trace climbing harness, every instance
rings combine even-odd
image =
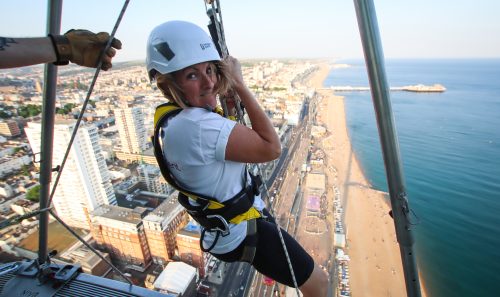
[[[156,109],[154,117],[154,134],[152,138],[155,156],[163,176],[170,185],[179,191],[178,198],[179,203],[185,208],[190,216],[200,224],[203,228],[200,241],[200,247],[204,252],[208,252],[213,249],[220,235],[225,236],[229,235],[229,223],[238,224],[244,221],[248,221],[247,228],[254,233],[255,226],[255,219],[259,218],[263,215],[253,205],[255,196],[260,194],[260,187],[262,183],[260,176],[256,176],[245,170],[245,178],[244,185],[246,185],[238,194],[226,201],[220,202],[216,198],[192,192],[182,187],[170,170],[169,164],[165,159],[163,155],[164,148],[161,140],[162,128],[165,122],[179,113],[183,109],[171,102],[159,105]],[[216,232],[216,236],[213,242],[209,248],[204,248],[203,243],[203,239],[206,231]],[[246,255],[245,259],[249,260],[253,259],[253,255]],[[247,175],[250,175],[250,183],[247,182]]]

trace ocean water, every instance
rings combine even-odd
[[[387,60],[385,69],[390,86],[400,86],[420,83],[430,85],[437,83],[444,85],[448,91],[441,93],[425,93],[391,92],[391,100],[399,141],[410,206],[417,216],[414,221],[419,223],[414,230],[417,260],[429,297],[465,296],[469,297],[500,296],[500,59],[479,60]],[[349,133],[355,151],[366,175],[375,189],[388,191],[370,92],[337,92],[345,97]],[[324,82],[324,86],[369,86],[364,61],[341,61],[350,64],[350,68],[334,69]]]

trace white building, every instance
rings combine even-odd
[[[9,184],[4,183],[0,183],[0,196],[4,197],[9,198],[13,196],[14,192],[12,188]]]
[[[166,195],[170,195],[174,190],[165,180],[162,175],[159,167],[157,166],[146,164],[142,164],[137,167],[137,169],[139,176],[139,181],[145,184],[148,191],[152,192]]]
[[[80,228],[89,229],[88,218],[88,213],[102,205],[116,205],[116,199],[104,158],[102,157],[97,128],[93,125],[82,124],[79,129],[67,160],[53,199],[53,204],[59,216],[69,225]],[[61,164],[74,127],[74,121],[62,121],[55,124],[54,129],[53,158],[53,167]],[[25,130],[34,154],[40,152],[41,123],[29,123]],[[52,180],[55,180],[55,174]]]
[[[193,296],[195,293],[195,286],[197,278],[196,268],[182,262],[170,262],[163,271],[158,277],[154,283],[154,289],[162,293],[172,294],[175,296]]]
[[[147,135],[144,123],[144,116],[140,107],[134,107],[130,108],[117,109],[114,111],[115,115],[116,124],[118,128],[121,144],[121,151],[128,153],[140,153],[148,148]]]
[[[22,155],[24,156],[8,156],[0,158],[0,177],[4,177],[4,176],[13,172],[21,169],[24,165],[29,165],[32,161],[31,157],[27,155]]]

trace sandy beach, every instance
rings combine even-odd
[[[394,225],[393,221],[388,214],[390,209],[384,193],[371,189],[360,167],[352,148],[348,134],[344,106],[344,97],[335,95],[331,90],[318,90],[322,98],[318,107],[318,119],[327,129],[329,136],[323,140],[322,146],[326,154],[326,164],[333,169],[326,171],[328,188],[335,186],[339,187],[342,203],[345,210],[345,232],[347,236],[346,251],[350,257],[349,267],[350,273],[350,285],[353,296],[406,296],[405,286],[399,247],[396,240]],[[321,88],[324,80],[332,68],[328,65],[324,64],[311,80],[312,87]]]

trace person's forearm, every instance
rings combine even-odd
[[[56,61],[56,55],[51,41],[49,37],[31,38],[14,38],[0,37],[0,68],[10,68],[19,67],[43,63],[48,63]]]
[[[259,134],[259,136],[267,142],[273,145],[276,151],[281,151],[281,144],[278,136],[270,120],[264,111],[260,106],[254,96],[244,83],[238,83],[233,87],[238,94],[243,104],[250,119],[253,130]]]

